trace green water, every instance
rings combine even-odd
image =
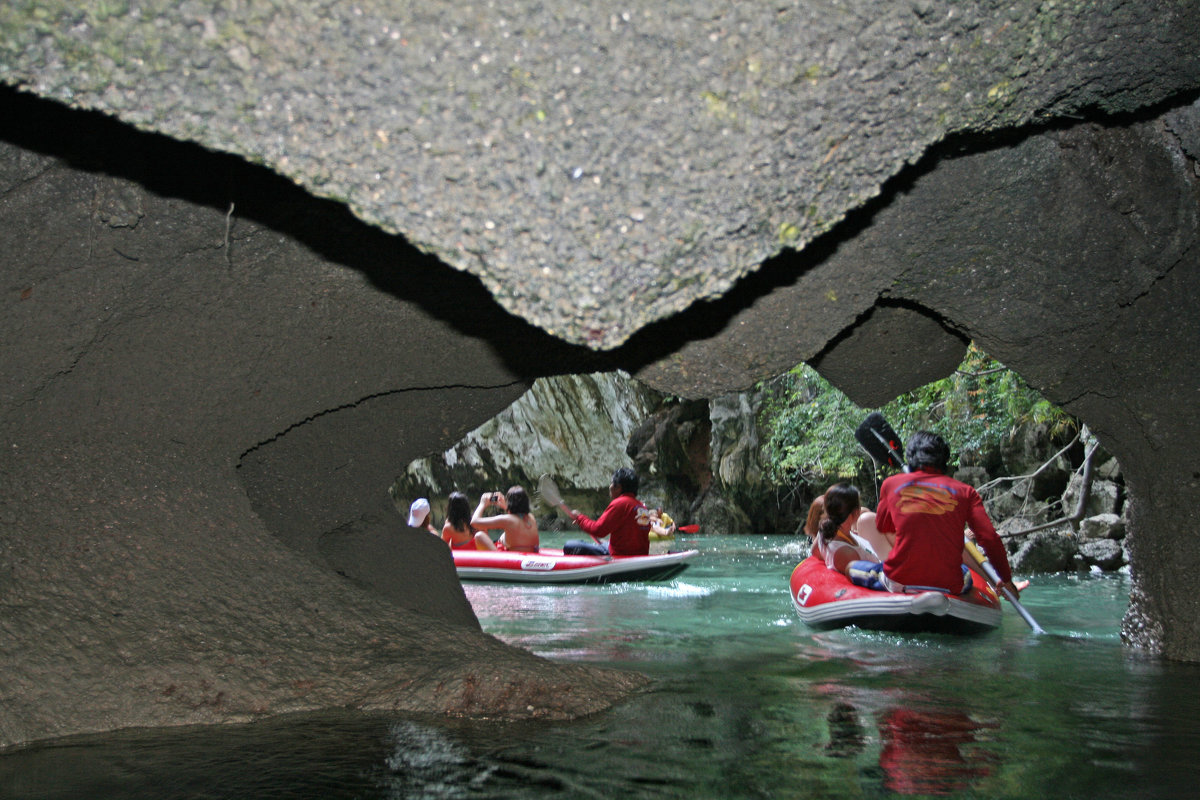
[[[341,714],[307,715],[251,725],[93,737],[37,747],[0,757],[0,798],[436,798],[447,797],[882,798],[908,796],[1003,798],[1196,797],[1193,777],[1200,754],[1200,668],[1141,659],[1120,647],[1117,629],[1129,595],[1127,577],[1092,575],[1036,576],[1021,599],[1050,635],[1037,637],[1009,610],[1000,630],[972,638],[885,635],[849,630],[814,634],[800,623],[791,608],[786,579],[804,551],[784,537],[696,537],[693,542],[703,553],[690,569],[668,583],[565,587],[469,584],[466,591],[486,631],[549,658],[634,668],[653,677],[652,688],[611,712],[571,724],[486,725]]]

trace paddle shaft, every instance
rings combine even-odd
[[[1006,586],[1002,586],[1003,582],[993,566],[989,562],[985,555],[973,541],[966,539],[963,544],[967,550],[984,572],[986,577],[994,586],[999,588],[1001,592],[1031,629],[1038,634],[1045,634],[1044,630],[1019,601],[1015,593]]]
[[[572,510],[564,501],[554,480],[547,474],[543,474],[539,480],[538,488],[544,497],[563,511],[569,517],[573,518],[574,514]],[[600,539],[588,531],[588,535],[598,544],[601,544]]]
[[[564,502],[559,506],[568,516],[573,518],[573,512]],[[584,531],[598,544],[602,544],[601,540],[596,536],[590,532]]]
[[[558,498],[558,507],[563,510],[566,516],[575,519],[575,512],[571,510],[571,507],[565,504],[563,500],[563,495],[558,494],[558,486],[550,476],[542,476],[548,481],[553,489],[554,498]],[[599,537],[589,531],[585,530],[582,532],[591,537],[593,542],[597,545],[605,545],[600,541]]]
[[[870,431],[891,455],[894,460],[899,464],[903,466],[904,471],[907,473],[908,469],[902,456],[877,429],[872,428]]]
[[[570,518],[574,519],[574,512],[564,503],[560,503],[559,506]],[[600,539],[592,533],[585,531],[597,544],[602,544]]]

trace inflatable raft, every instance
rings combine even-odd
[[[822,559],[810,556],[796,567],[790,578],[790,592],[794,606],[803,622],[814,629],[825,630],[849,626],[881,631],[974,634],[994,629],[1001,624],[1002,613],[998,596],[979,574],[972,573],[973,588],[966,595],[952,596],[936,591],[900,594],[873,590],[857,586],[841,573],[828,569]]]
[[[602,583],[628,581],[657,581],[669,579],[687,568],[689,560],[699,554],[698,549],[640,556],[618,556],[564,555],[561,550],[543,549],[537,553],[452,549],[457,574],[461,580],[500,581],[528,583]]]

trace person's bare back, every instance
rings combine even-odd
[[[538,552],[540,539],[537,521],[531,512],[528,495],[521,486],[513,486],[505,495],[498,492],[483,493],[471,520],[471,525],[481,530],[474,536],[478,549]],[[483,514],[489,506],[497,507],[506,513],[489,516]],[[499,529],[503,532],[494,543],[487,531]]]

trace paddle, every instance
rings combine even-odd
[[[878,463],[907,471],[907,467],[901,454],[902,444],[899,436],[886,421],[880,412],[875,411],[869,414],[855,431],[855,438],[868,454]]]
[[[986,578],[994,587],[998,588],[1022,618],[1036,634],[1045,634],[1045,631],[1019,601],[1015,593],[1007,587],[1001,587],[1002,580],[986,556],[972,540],[964,539],[964,547],[983,571]]]
[[[876,462],[909,470],[900,455],[902,447],[900,438],[879,412],[871,412],[855,432],[855,438]],[[995,569],[975,543],[969,539],[964,539],[964,546],[973,561],[977,564],[993,587],[1000,587],[1002,581]],[[1012,590],[1004,586],[1001,592],[1035,633],[1041,634],[1045,632],[1028,611],[1021,604]]]
[[[556,484],[549,474],[542,474],[538,480],[537,489],[538,494],[543,498],[551,505],[560,508],[570,516],[571,511],[567,505],[565,504]]]
[[[537,491],[540,496],[551,505],[559,508],[570,517],[572,513],[571,509],[566,505],[560,493],[556,484],[549,474],[542,474],[539,478],[537,486]],[[600,539],[589,533],[590,537],[599,544]]]
[[[677,526],[677,530],[684,533],[690,533],[688,534],[698,533],[700,525],[696,524],[690,524],[684,525]]]

